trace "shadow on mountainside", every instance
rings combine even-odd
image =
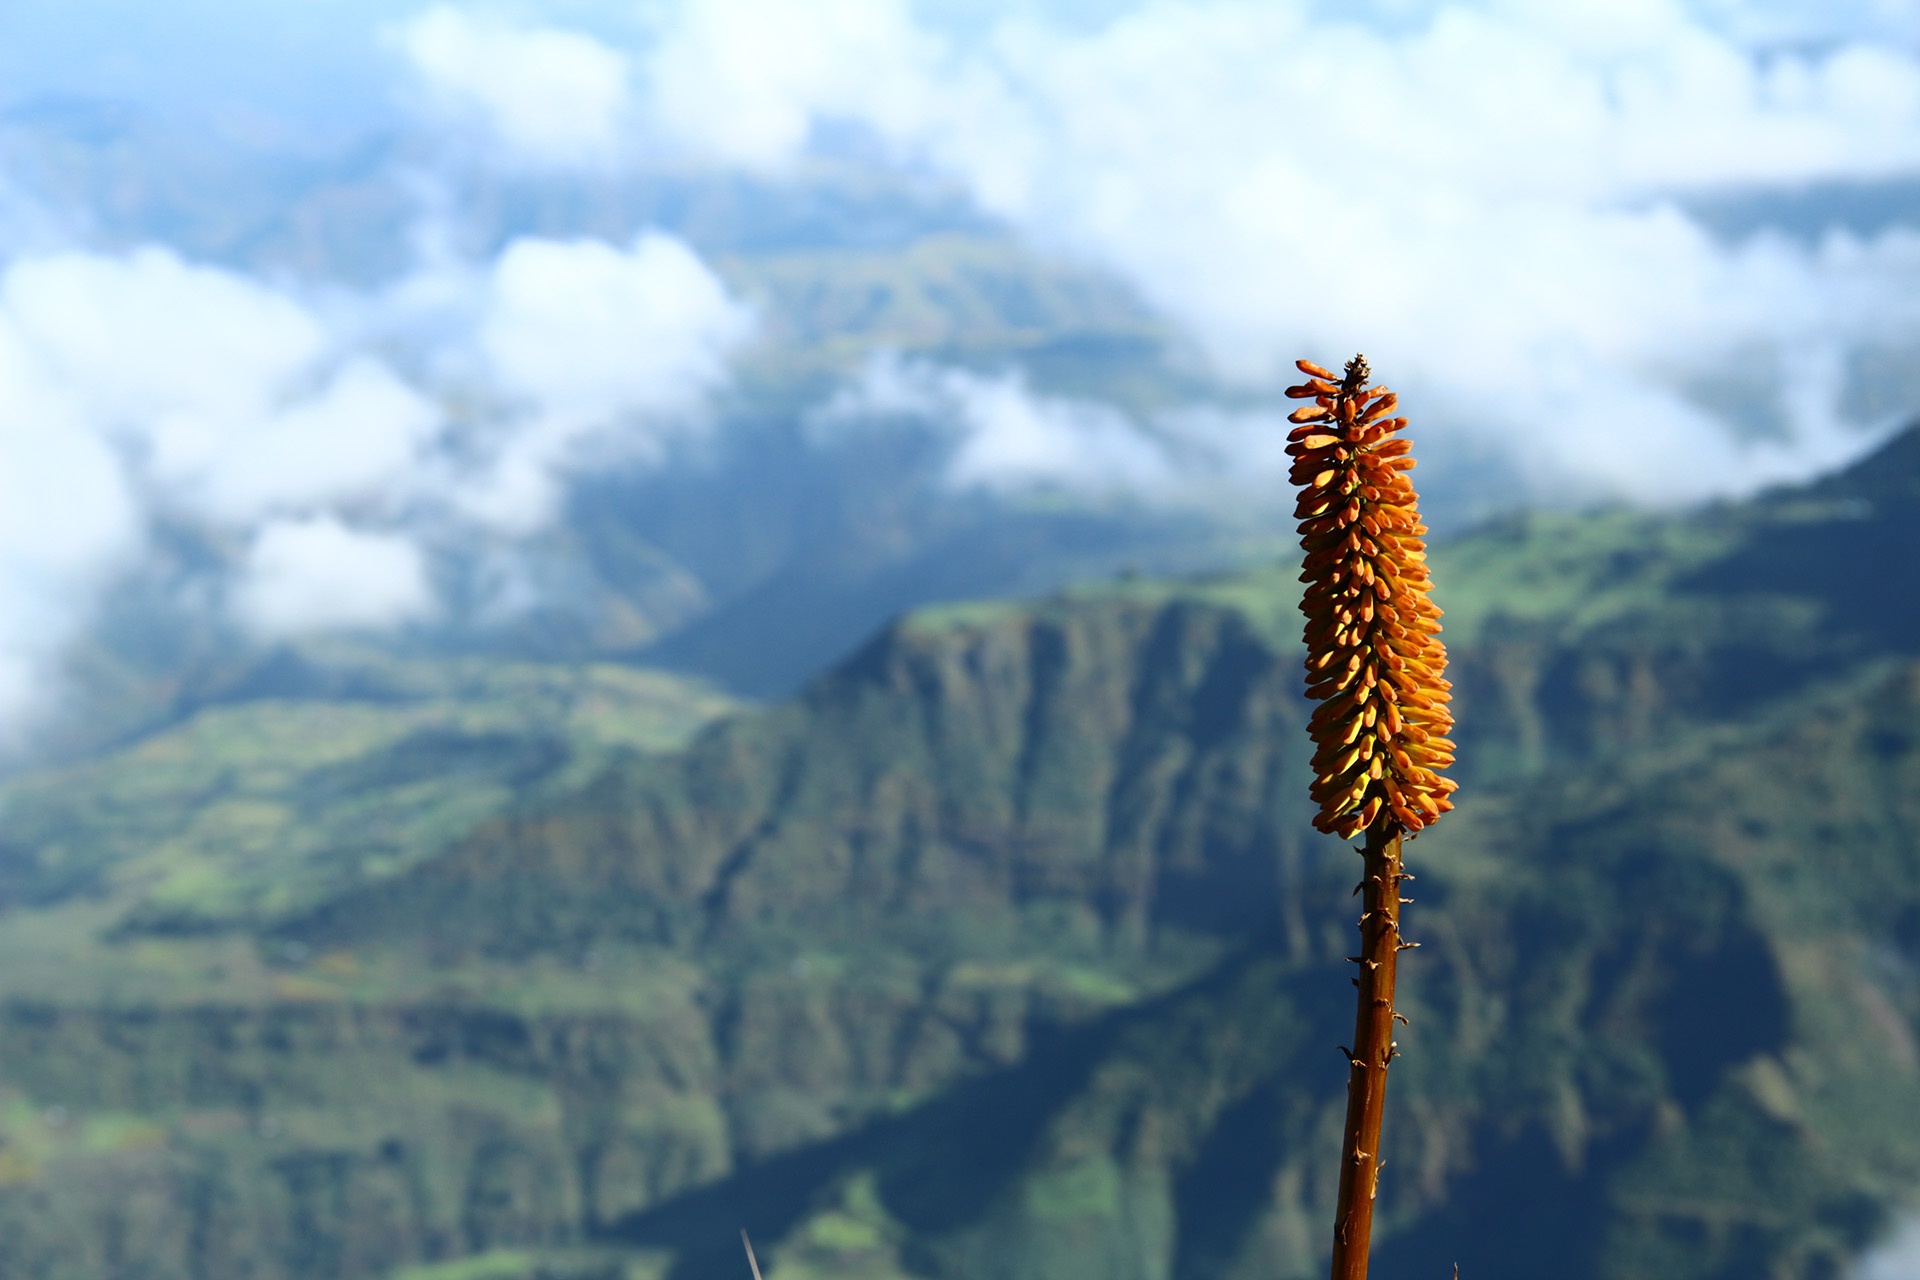
[[[1037,1036],[1030,1052],[1018,1065],[958,1084],[928,1103],[840,1138],[771,1158],[721,1181],[605,1226],[604,1239],[629,1246],[672,1249],[676,1257],[669,1280],[724,1274],[737,1265],[740,1229],[767,1243],[781,1239],[816,1207],[822,1191],[856,1170],[874,1171],[886,1210],[921,1239],[946,1236],[977,1222],[1031,1160],[1044,1131],[1133,1033],[1149,1029],[1191,1003],[1230,995],[1249,981],[1272,990],[1286,970],[1269,952],[1244,951],[1186,988],[1078,1027],[1056,1028]],[[1319,998],[1308,1043],[1329,1042],[1339,1019],[1334,1001]],[[1317,980],[1305,986],[1314,998],[1329,985]],[[1316,968],[1315,980],[1330,975]]]

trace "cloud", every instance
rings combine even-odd
[[[938,42],[917,28],[900,0],[814,0],[804,5],[741,0],[709,0],[682,6],[648,61],[651,112],[659,129],[704,156],[761,168],[783,168],[800,154],[818,118],[859,119],[894,137],[930,127],[941,114],[936,98],[944,86],[930,64],[941,55]]]
[[[47,708],[49,664],[85,620],[87,600],[113,570],[131,559],[140,544],[136,504],[118,460],[100,436],[87,430],[84,414],[72,393],[47,379],[14,320],[0,311],[0,736],[11,737],[23,721]]]
[[[1891,1237],[1861,1257],[1851,1272],[1853,1280],[1920,1280],[1920,1221],[1910,1219],[1900,1224]]]
[[[442,109],[458,115],[478,116],[516,159],[554,167],[606,164],[621,151],[622,127],[630,109],[629,68],[626,56],[589,36],[550,28],[517,26],[441,4],[399,27],[394,38],[432,99]]]
[[[397,489],[440,423],[439,411],[384,366],[363,355],[336,362],[338,341],[318,315],[287,294],[232,272],[187,264],[167,250],[148,248],[120,256],[61,252],[15,259],[0,274],[0,731],[10,736],[49,705],[49,676],[64,645],[85,625],[101,590],[139,564],[155,512],[245,531],[275,512],[305,511]],[[305,615],[324,621],[328,611],[295,609],[297,589],[284,539],[261,538],[250,570],[262,616],[283,627]],[[380,598],[390,612],[397,597],[389,584]]]
[[[254,281],[225,270],[188,265],[169,250],[148,247],[123,257],[71,252],[16,260],[0,283],[0,304],[15,321],[49,377],[72,390],[107,430],[152,437],[162,470],[204,451],[184,422],[175,438],[165,421],[175,415],[226,420],[260,413],[324,352],[327,337],[320,322],[294,301]]]
[[[74,422],[121,452],[154,504],[204,518],[244,525],[268,513],[367,497],[401,484],[441,424],[438,410],[381,363],[361,353],[341,360],[343,339],[315,312],[281,291],[226,270],[188,264],[166,249],[145,248],[122,257],[71,252],[18,260],[0,278],[0,311],[12,320],[34,377],[70,403]]]
[[[622,245],[589,238],[517,237],[487,261],[473,262],[448,250],[449,228],[438,223],[417,269],[362,305],[354,325],[368,344],[405,351],[421,382],[462,409],[448,433],[456,446],[417,475],[415,489],[440,497],[464,516],[516,536],[551,521],[570,473],[580,468],[661,463],[675,442],[696,438],[713,425],[708,402],[730,379],[732,358],[756,330],[754,313],[683,239],[646,229]]]
[[[726,351],[745,336],[751,324],[746,310],[729,296],[725,286],[683,242],[660,233],[643,233],[625,250],[594,240],[521,239],[509,245],[496,262],[478,342],[506,391],[525,397],[550,414],[596,426],[621,413],[687,411],[726,376]]]
[[[915,428],[944,438],[947,448],[938,478],[950,489],[1015,494],[1052,491],[1092,499],[1144,499],[1163,506],[1212,510],[1271,502],[1293,462],[1286,454],[1287,408],[1252,410],[1188,405],[1156,411],[1142,418],[1096,400],[1036,393],[1018,368],[985,373],[882,350],[869,358],[861,373],[810,412],[805,426],[816,444],[842,443],[862,432]]]
[[[559,187],[575,193],[651,156],[784,173],[851,122],[905,166],[949,176],[1038,246],[1118,271],[1199,342],[1223,374],[1265,387],[1296,353],[1333,361],[1364,347],[1413,408],[1423,452],[1497,453],[1543,488],[1681,500],[1795,475],[1856,452],[1904,406],[1920,324],[1920,231],[1910,217],[1873,233],[1719,235],[1692,211],[1702,197],[1920,176],[1920,66],[1885,0],[1813,8],[1776,1],[1379,2],[1335,9],[1290,0],[1084,7],[1071,27],[1031,16],[1046,5],[949,6],[944,26],[904,0],[691,0],[656,7],[652,42],[620,50],[603,38],[436,5],[391,30],[420,95]],[[659,232],[620,242],[523,238],[483,257],[433,259],[391,289],[354,296],[187,262],[172,251],[52,252],[44,219],[1,174],[0,391],[0,489],[17,490],[0,535],[0,718],[84,617],[101,584],[136,560],[155,514],[212,526],[221,545],[264,548],[267,529],[325,527],[434,549],[467,532],[519,537],[552,518],[570,476],[610,460],[663,460],[702,431],[754,318],[689,246]],[[900,359],[868,366],[820,421],[909,418],[949,434],[951,486],[1192,500],[1273,474],[1272,415],[1194,406],[1142,415],[1034,390],[1016,368],[984,373]]]
[[[1283,491],[1292,460],[1285,452],[1290,404],[1269,410],[1190,405],[1159,410],[1142,418],[1096,400],[1036,393],[1018,368],[985,373],[883,350],[870,357],[860,373],[810,412],[805,426],[816,444],[843,443],[863,432],[912,428],[943,436],[948,446],[939,477],[948,488],[1014,494],[1048,491],[1095,499],[1142,498],[1163,506],[1219,511],[1273,503],[1274,493]]]
[[[276,510],[304,510],[381,494],[409,476],[433,442],[443,422],[439,408],[380,363],[361,355],[346,362],[316,393],[228,432],[220,447],[198,460],[201,465],[179,476],[192,503],[213,516],[236,522],[251,521]]]
[[[816,410],[809,425],[817,436],[829,436],[901,419],[915,420],[947,433],[953,441],[942,479],[955,489],[980,488],[1002,492],[1054,489],[1096,496],[1169,490],[1179,477],[1164,445],[1112,407],[1091,401],[1035,395],[1017,369],[986,375],[882,352],[870,359],[860,378]]]
[[[670,440],[699,426],[703,401],[728,378],[728,356],[752,332],[752,315],[683,241],[650,231],[622,249],[594,240],[517,239],[497,258],[486,284],[473,345],[483,367],[512,414],[513,431],[495,457],[491,473],[464,498],[468,512],[508,530],[524,531],[551,517],[558,475],[587,452],[657,460]]]
[[[404,535],[353,530],[329,515],[305,519],[274,521],[263,526],[250,547],[232,605],[239,620],[258,636],[269,639],[327,630],[387,628],[427,616],[434,605],[422,551]]]
[[[489,263],[439,263],[383,293],[317,302],[297,291],[150,247],[119,255],[68,251],[18,257],[0,269],[0,731],[12,732],[46,704],[47,674],[115,576],[138,570],[154,518],[203,525],[219,544],[249,547],[234,573],[232,618],[260,636],[395,625],[429,615],[435,606],[423,546],[454,547],[475,521],[516,536],[531,533],[552,515],[568,469],[611,458],[643,463],[704,422],[702,402],[727,376],[727,356],[749,330],[750,316],[691,250],[670,237],[647,233],[623,248],[592,241],[517,240]]]
[[[1766,235],[1726,244],[1685,211],[1693,193],[1920,174],[1920,64],[1909,50],[1867,38],[1809,49],[1755,49],[1735,27],[1674,3],[1438,5],[1392,25],[1319,17],[1302,3],[1147,5],[1089,32],[1009,19],[977,41],[940,39],[889,0],[845,0],[815,32],[785,30],[789,7],[766,0],[690,0],[644,63],[659,123],[726,163],[778,167],[803,155],[817,123],[860,121],[904,159],[961,177],[980,203],[1045,245],[1110,264],[1202,342],[1222,372],[1259,382],[1301,353],[1333,361],[1362,348],[1423,413],[1437,441],[1463,437],[1507,451],[1543,485],[1673,500],[1749,487],[1843,458],[1883,424],[1846,418],[1844,377],[1817,397],[1808,388],[1865,346],[1920,342],[1920,262],[1910,228],[1808,244]],[[1743,388],[1723,403],[1700,394],[1707,385]]]

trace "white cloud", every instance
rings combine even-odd
[[[354,531],[350,522],[438,530],[475,518],[518,536],[548,520],[567,469],[592,459],[657,457],[668,439],[701,423],[701,402],[727,376],[726,356],[749,328],[748,314],[684,243],[646,234],[624,249],[595,242],[517,241],[490,264],[452,264],[369,298],[336,298],[324,310],[290,290],[150,247],[122,255],[64,252],[14,259],[0,274],[0,731],[13,732],[40,702],[53,663],[113,574],[137,565],[155,512],[237,533],[251,541],[233,596],[236,618],[264,636],[337,626],[378,627],[420,618],[433,604],[421,548],[406,533]],[[370,350],[376,345],[416,372],[412,383]],[[443,404],[462,404],[462,421],[449,423]]]
[[[503,528],[523,531],[550,518],[558,473],[588,449],[657,458],[668,440],[699,425],[701,404],[728,376],[728,356],[751,331],[751,314],[683,241],[657,233],[643,233],[624,250],[599,241],[517,240],[501,254],[488,278],[474,342],[487,375],[519,415],[488,476],[474,485],[464,499],[467,510]]]
[[[1258,379],[1305,353],[1331,362],[1364,348],[1436,432],[1469,432],[1507,447],[1544,482],[1669,499],[1743,488],[1836,460],[1866,440],[1830,398],[1810,399],[1796,366],[1810,355],[1839,359],[1863,344],[1920,343],[1920,258],[1908,231],[1808,246],[1778,238],[1723,244],[1681,210],[1684,193],[1920,173],[1920,60],[1900,46],[1863,40],[1807,51],[1760,51],[1679,3],[1441,5],[1393,26],[1318,18],[1302,3],[1146,5],[1090,33],[1007,20],[978,43],[945,43],[914,25],[897,2],[853,0],[835,7],[819,38],[785,29],[793,8],[770,0],[688,0],[646,65],[662,122],[723,161],[764,166],[793,161],[819,120],[856,118],[906,154],[962,177],[980,202],[1044,243],[1111,264],[1202,341],[1223,371]],[[1758,428],[1693,389],[1739,381],[1785,388],[1767,418],[1785,437],[1755,442]]]
[[[375,495],[402,482],[415,467],[442,425],[439,409],[382,365],[361,355],[350,360],[314,395],[281,408],[229,435],[222,448],[191,476],[189,491],[200,508],[235,522],[256,519],[274,510],[303,509]]]
[[[151,249],[120,257],[67,252],[17,259],[0,274],[0,728],[11,735],[46,705],[56,655],[88,618],[95,596],[113,574],[133,566],[143,548],[147,514],[156,505],[207,515],[209,493],[199,482],[218,476],[230,494],[249,484],[248,430],[283,414],[299,419],[301,384],[327,352],[328,336],[316,317],[284,295],[231,273],[186,265],[167,251]],[[355,442],[350,437],[314,442],[291,469],[340,467]]]
[[[1121,271],[1233,374],[1255,379],[1299,353],[1334,362],[1363,346],[1416,412],[1423,448],[1458,432],[1496,442],[1542,483],[1672,498],[1745,487],[1841,458],[1867,438],[1845,411],[1857,356],[1920,346],[1920,228],[1802,241],[1766,234],[1727,244],[1686,212],[1689,193],[1920,175],[1920,74],[1910,17],[1885,0],[1812,8],[1778,0],[1379,2],[1335,9],[1298,0],[1145,3],[1108,22],[979,17],[930,26],[906,0],[692,0],[662,7],[655,43],[629,54],[591,36],[436,6],[393,32],[418,84],[525,163],[601,167],[669,144],[725,164],[778,170],[804,158],[823,121],[863,124],[909,163],[951,174],[1035,242]],[[14,493],[0,526],[0,720],[81,620],[99,583],[137,554],[150,511],[211,523],[263,549],[268,528],[415,529],[452,515],[518,535],[551,518],[567,475],[612,455],[659,458],[703,422],[751,317],[690,247],[657,233],[624,244],[523,238],[491,261],[454,261],[375,296],[331,299],[147,249],[123,255],[25,251],[46,241],[0,174],[0,239],[18,256],[0,268],[0,488]],[[1194,409],[1136,420],[1108,406],[1036,394],[1020,377],[901,362],[868,370],[845,403],[917,417],[951,431],[954,486],[1143,492],[1174,501],[1281,466],[1266,417]]]
[[[949,466],[950,482],[960,486],[979,485],[997,488],[1038,485],[1125,491],[1147,489],[1165,481],[1167,465],[1161,449],[1112,408],[1094,403],[1034,397],[1017,373],[987,379],[950,373],[946,390],[954,399],[968,433]]]
[[[623,125],[631,107],[627,57],[588,35],[548,28],[515,26],[441,4],[417,16],[397,30],[398,44],[435,100],[444,108],[478,115],[516,159],[557,166],[602,164],[618,156]]]
[[[50,677],[62,648],[86,622],[96,596],[113,575],[138,563],[150,510],[157,507],[245,526],[270,510],[351,496],[395,480],[413,463],[412,450],[437,422],[437,414],[384,369],[363,359],[349,362],[315,393],[311,385],[334,343],[321,321],[289,296],[229,272],[188,265],[165,250],[145,249],[122,257],[66,252],[15,260],[0,277],[0,732],[14,736],[50,703]],[[257,541],[246,592],[262,626],[284,628],[303,616],[326,617],[301,590],[301,538],[276,534]],[[391,557],[369,563],[369,605],[354,618],[396,617],[401,598]]]
[[[1046,490],[1096,498],[1143,497],[1162,505],[1221,510],[1221,504],[1272,503],[1288,471],[1286,409],[1254,410],[1188,406],[1156,412],[1143,419],[1097,401],[1035,393],[1017,369],[985,374],[884,350],[869,359],[860,374],[810,413],[806,426],[816,443],[842,442],[862,432],[895,429],[907,422],[945,437],[949,446],[941,478],[949,487],[1012,493]]]
[[[0,283],[0,305],[12,316],[47,374],[83,399],[91,416],[111,430],[153,436],[160,468],[204,448],[188,436],[173,441],[157,422],[171,414],[227,420],[261,413],[324,352],[327,336],[318,320],[286,296],[231,272],[186,264],[167,249],[145,248],[123,257],[70,252],[17,260]]]
[[[85,620],[87,598],[109,572],[132,557],[138,546],[138,525],[134,499],[117,460],[99,435],[89,431],[76,398],[47,378],[10,317],[0,311],[0,736],[11,737],[27,717],[44,709],[48,693],[47,666]]]
[[[384,366],[360,355],[323,377],[342,342],[315,313],[287,294],[232,272],[184,263],[169,251],[147,248],[123,257],[70,252],[20,260],[0,280],[0,311],[11,319],[36,376],[71,402],[77,425],[127,452],[154,502],[194,514],[244,524],[272,511],[364,497],[401,483],[440,425],[438,410]]]
[[[307,519],[274,521],[264,526],[252,543],[234,599],[235,614],[248,628],[265,639],[319,631],[386,628],[429,615],[434,603],[422,551],[404,535],[353,530],[329,515]]]
[[[763,3],[758,0],[706,0],[683,6],[649,61],[652,111],[660,128],[705,155],[757,167],[782,168],[801,151],[817,118],[858,118],[894,136],[925,128],[942,113],[934,98],[943,88],[930,70],[940,46],[916,27],[902,0],[811,0],[806,4]]]
[[[1166,444],[1111,407],[1094,402],[1035,395],[1017,370],[986,375],[882,352],[869,361],[861,377],[817,410],[810,425],[817,434],[833,434],[902,417],[921,421],[953,437],[944,477],[951,487],[1014,491],[1051,488],[1095,495],[1142,492],[1168,495],[1191,476],[1182,475]]]
[[[747,334],[750,319],[721,282],[681,240],[657,233],[644,233],[625,250],[594,240],[521,239],[508,246],[494,267],[489,298],[479,332],[479,344],[506,389],[538,403],[547,412],[596,425],[619,413],[686,411],[726,376],[725,352]]]

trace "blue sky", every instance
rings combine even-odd
[[[392,122],[398,67],[381,34],[426,7],[406,0],[277,0],[269,4],[232,0],[10,0],[0,8],[0,99],[11,105],[52,93],[123,98],[182,117],[264,116],[329,140]],[[642,0],[544,0],[484,6],[486,11],[525,22],[563,26],[618,41],[642,39],[663,20],[664,6]],[[1011,14],[1036,13],[1071,27],[1085,27],[1126,9],[1114,0],[1057,0],[1053,4],[952,0],[917,8],[925,20],[950,30],[979,30]]]
[[[425,7],[405,0],[278,0],[273,5],[227,0],[9,0],[0,12],[0,100],[15,101],[48,91],[123,95],[189,112],[227,102],[280,113],[313,125],[374,120],[389,111],[392,65],[381,57],[379,31]],[[1794,3],[1697,5],[1700,18],[1757,42],[1865,38],[1911,43],[1920,40],[1920,20],[1912,6],[1890,0],[1834,0]],[[948,30],[979,32],[1011,17],[1031,17],[1082,31],[1139,7],[1119,0],[941,0],[913,6],[923,23]],[[656,29],[668,7],[657,0],[523,0],[485,6],[486,11],[519,20],[571,27],[618,39]],[[1427,19],[1437,5],[1387,2],[1320,7],[1323,13],[1365,11],[1376,25],[1405,27]]]

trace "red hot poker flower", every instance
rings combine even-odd
[[[1294,412],[1287,451],[1295,460],[1290,478],[1303,490],[1296,509],[1305,557],[1303,569],[1308,696],[1321,703],[1310,719],[1317,829],[1349,840],[1384,819],[1416,834],[1450,808],[1456,784],[1439,773],[1453,763],[1449,686],[1438,609],[1433,605],[1417,497],[1407,473],[1414,465],[1408,440],[1397,435],[1408,419],[1390,416],[1398,397],[1384,387],[1367,387],[1371,372],[1363,355],[1354,357],[1340,378],[1304,359],[1296,365],[1310,380],[1287,390],[1287,396],[1315,402]]]

